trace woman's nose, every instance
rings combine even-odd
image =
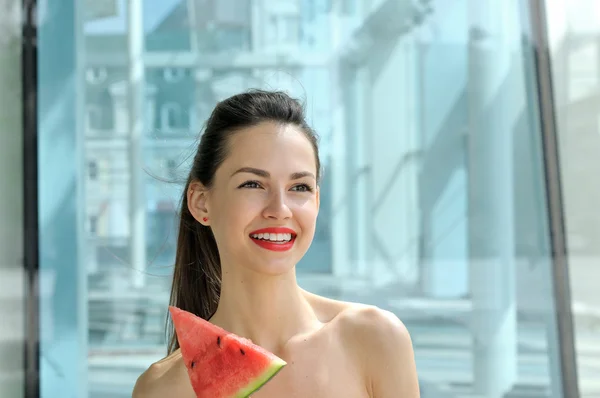
[[[266,218],[277,219],[286,219],[291,217],[292,213],[286,202],[286,197],[284,192],[277,191],[272,193],[269,198],[269,200],[264,210],[263,214]]]

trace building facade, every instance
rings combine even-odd
[[[183,187],[205,123],[217,101],[253,88],[284,90],[305,102],[308,121],[319,134],[324,176],[321,186],[321,206],[314,243],[297,267],[299,283],[306,289],[332,298],[373,304],[396,313],[412,333],[423,397],[592,397],[600,391],[595,367],[600,299],[594,289],[597,238],[595,203],[598,136],[598,34],[594,1],[407,0],[251,0],[108,0],[96,1],[50,0],[22,17],[19,1],[4,0],[0,23],[10,41],[0,41],[0,88],[2,127],[0,215],[7,226],[1,237],[7,265],[0,269],[1,284],[15,288],[2,299],[0,310],[23,329],[0,329],[1,352],[11,357],[19,356],[14,347],[25,345],[26,358],[9,366],[0,360],[0,397],[128,397],[139,373],[166,353],[164,326],[176,245],[178,211]]]

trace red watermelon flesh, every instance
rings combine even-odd
[[[229,332],[189,312],[170,306],[169,308],[181,350],[182,355],[193,388],[198,398],[245,398],[260,388],[271,379],[285,366],[286,362],[261,347],[254,344],[249,340]]]

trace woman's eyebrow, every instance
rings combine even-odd
[[[256,168],[250,167],[243,167],[233,172],[231,177],[239,173],[247,173],[254,174],[261,177],[265,178],[269,178],[270,174],[268,171]],[[310,177],[316,179],[313,173],[306,171],[300,172],[295,172],[290,175],[290,179],[294,180],[299,179],[306,177]]]
[[[234,172],[231,176],[232,177],[237,174],[240,173],[249,173],[254,174],[261,177],[268,178],[270,177],[270,173],[264,170],[256,168],[250,167],[242,167]]]
[[[294,180],[299,179],[306,177],[310,177],[314,179],[316,179],[315,175],[313,173],[306,171],[302,171],[304,172],[297,172],[293,173],[290,175],[290,179]]]

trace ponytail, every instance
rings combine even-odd
[[[190,182],[188,182],[182,196],[182,200],[176,256],[170,299],[170,305],[192,313],[206,320],[210,319],[216,310],[220,294],[221,280],[221,271],[220,260],[216,242],[210,228],[197,222],[189,211],[187,201],[187,193]],[[179,348],[179,343],[172,322],[167,318],[168,355]]]

